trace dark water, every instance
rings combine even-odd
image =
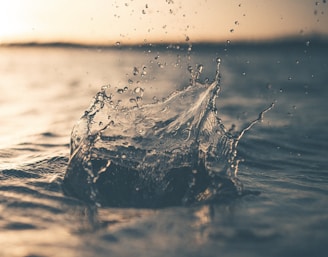
[[[326,256],[327,231],[328,227],[327,120],[328,49],[326,44],[317,45],[305,42],[299,44],[244,46],[229,46],[194,47],[190,53],[186,48],[170,49],[150,47],[146,49],[22,48],[0,48],[1,125],[0,154],[0,226],[1,256],[132,256],[136,255],[163,256]],[[238,143],[236,159],[240,160],[237,177],[233,168],[218,179],[221,183],[210,183],[215,190],[218,185],[237,193],[215,197],[209,201],[194,201],[187,205],[180,201],[157,206],[166,208],[141,208],[126,201],[102,202],[88,193],[77,198],[71,196],[72,190],[62,185],[69,164],[71,132],[74,125],[89,107],[92,98],[101,90],[101,85],[108,85],[106,96],[113,92],[113,99],[129,109],[108,109],[109,104],[94,116],[96,122],[90,123],[91,131],[105,131],[92,150],[119,166],[119,172],[127,163],[137,171],[148,170],[137,187],[146,185],[144,179],[157,172],[150,183],[161,190],[149,191],[146,195],[154,196],[154,192],[168,192],[155,183],[156,177],[163,178],[162,168],[166,161],[168,170],[193,170],[194,153],[203,148],[194,142],[218,143],[223,136],[235,143],[234,137],[274,101],[275,107],[265,114],[263,120],[245,133]],[[156,144],[145,128],[155,120],[167,132],[177,113],[182,113],[176,120],[182,129],[170,134],[164,132],[162,144]],[[203,107],[202,93],[207,107],[214,94],[203,94],[215,79],[217,56],[221,58],[221,90],[218,97],[214,97],[216,110]],[[119,139],[113,140],[113,136],[122,135],[124,128],[128,129],[127,136],[128,144],[139,144],[141,150],[156,149],[146,162],[131,163],[141,157],[136,148],[130,148],[123,158],[121,150],[127,151]],[[193,181],[186,182],[181,184],[171,184],[169,199],[183,199]],[[204,170],[227,171],[225,161],[233,159],[232,151],[224,158],[207,161]],[[223,129],[215,136],[204,132],[199,141],[194,139],[205,126],[189,126],[193,124],[202,124],[202,116],[211,121],[212,127]],[[73,191],[79,189],[82,193],[93,188],[84,176],[73,184]],[[108,110],[125,126],[114,129],[106,126]],[[188,66],[192,67],[195,75],[201,63],[203,67],[195,87],[189,88],[191,76]],[[182,93],[184,101],[161,100],[175,91]],[[197,189],[197,195],[220,190],[206,191],[208,181]],[[150,138],[149,143],[137,141],[134,133]],[[122,112],[131,114],[135,118],[124,120],[121,116]],[[156,114],[165,107],[173,110],[165,114]],[[142,194],[141,203],[148,203],[149,198]],[[153,167],[152,158],[161,160]],[[171,151],[174,144],[178,146],[178,151]],[[222,180],[235,182],[227,186]],[[245,191],[254,193],[240,196]],[[161,159],[168,150],[167,159]],[[191,112],[184,112],[186,105]],[[232,150],[228,146],[219,149]],[[115,159],[125,161],[115,163]],[[113,156],[113,152],[122,156]],[[137,117],[142,117],[139,123]]]

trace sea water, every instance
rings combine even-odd
[[[125,48],[0,48],[1,121],[0,178],[0,226],[1,256],[127,256],[136,255],[163,256],[278,256],[326,256],[328,219],[327,210],[327,104],[327,48],[325,43],[298,42],[294,44],[248,45],[215,45],[186,47],[182,46],[158,47],[153,46]],[[134,194],[136,198],[117,198],[119,189]],[[262,117],[257,116],[272,103],[276,105]],[[216,73],[218,62],[217,57],[221,57],[220,78]],[[111,166],[115,168],[116,178],[109,177]],[[129,170],[139,175],[136,180],[131,180]],[[111,181],[116,181],[116,191],[111,191]],[[247,131],[253,120],[261,121]],[[72,181],[70,187],[65,186],[64,180]],[[122,172],[128,179],[120,179]],[[133,181],[132,186],[123,183]],[[76,165],[84,168],[75,169]]]

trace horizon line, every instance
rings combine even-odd
[[[310,35],[286,36],[270,39],[247,40],[239,39],[234,40],[208,41],[187,41],[167,42],[159,41],[149,42],[123,43],[118,41],[114,43],[109,44],[101,43],[85,43],[77,41],[62,41],[58,40],[50,41],[19,41],[7,42],[1,43],[0,39],[0,47],[47,47],[70,48],[121,48],[134,47],[157,46],[162,47],[173,48],[180,45],[187,46],[191,45],[194,46],[203,46],[236,45],[254,45],[291,44],[298,44],[307,41],[313,42],[317,44],[328,44],[328,36],[320,34],[312,34]]]

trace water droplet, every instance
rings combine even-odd
[[[144,89],[140,87],[136,87],[134,90],[134,93],[139,95],[142,96],[143,96],[144,90]]]
[[[193,69],[191,65],[189,65],[187,69],[191,74],[193,73]]]
[[[129,84],[133,84],[133,80],[129,79],[128,82]]]
[[[203,65],[201,64],[200,63],[197,67],[197,71],[200,73],[201,73],[203,69]]]
[[[120,88],[120,89],[117,90],[117,93],[121,94],[125,91],[124,90]]]
[[[103,94],[99,94],[94,98],[99,101],[103,101],[104,99]],[[103,93],[103,92],[102,91],[102,93]]]
[[[105,85],[101,87],[101,91],[104,92],[111,87],[109,86],[111,85]]]
[[[145,76],[147,74],[146,67],[145,65],[142,70],[141,76]]]
[[[242,72],[242,75],[245,76],[246,76],[246,72]]]
[[[296,64],[299,64],[301,62],[298,60],[296,60]]]
[[[159,99],[155,96],[154,95],[152,99],[155,103],[159,102]]]
[[[137,67],[134,67],[133,72],[134,77],[135,76],[139,74],[139,71]]]
[[[114,44],[117,46],[120,46],[121,44],[122,43],[118,41]]]
[[[125,89],[123,89],[125,93],[128,89],[127,85],[126,87],[123,88]]]
[[[310,41],[306,41],[306,43],[305,43],[307,47],[310,45]]]
[[[220,70],[221,58],[217,57],[216,60],[217,65],[216,70],[215,81],[219,82],[221,75],[220,74]]]
[[[234,29],[230,29],[230,33],[233,33],[234,31]]]
[[[229,45],[231,44],[231,40],[227,40],[226,42],[228,46]]]

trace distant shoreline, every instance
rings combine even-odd
[[[75,49],[79,48],[84,49],[142,49],[144,48],[147,49],[151,48],[162,49],[174,49],[178,50],[186,49],[190,46],[192,46],[192,49],[208,48],[208,49],[220,47],[244,47],[249,48],[262,46],[260,47],[286,47],[305,46],[328,47],[328,37],[316,36],[304,36],[302,37],[298,37],[280,38],[273,40],[249,41],[236,41],[216,42],[200,42],[162,43],[155,43],[133,44],[111,44],[107,45],[99,44],[85,44],[81,43],[61,42],[38,42],[0,43],[0,48],[7,47],[12,48],[10,47],[29,48],[35,47],[42,48],[70,48]]]

